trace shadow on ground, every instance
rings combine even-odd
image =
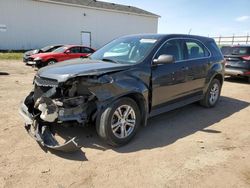
[[[225,97],[221,97],[220,101],[215,108],[206,109],[202,107],[197,104],[192,104],[187,106],[158,116],[153,118],[149,119],[147,126],[140,129],[137,135],[130,143],[125,146],[118,148],[111,147],[105,144],[96,134],[94,126],[86,127],[85,128],[73,127],[63,128],[57,129],[59,135],[66,139],[69,139],[77,135],[79,145],[83,146],[82,151],[84,151],[84,148],[93,148],[101,150],[111,149],[117,152],[122,153],[126,153],[166,146],[173,143],[182,138],[193,134],[198,131],[202,131],[208,134],[219,134],[222,132],[208,128],[218,122],[249,106],[249,102],[241,101],[236,99]],[[83,155],[78,153],[68,154],[61,154],[57,156],[73,160],[83,159],[78,157]]]
[[[248,79],[243,77],[225,77],[225,81],[233,83],[245,84],[249,84]]]
[[[1,72],[0,70],[0,76],[5,76],[10,74],[7,72]]]

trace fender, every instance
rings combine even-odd
[[[221,82],[221,84],[223,84],[224,78],[224,71],[223,71],[224,69],[222,64],[220,63],[214,63],[216,64],[212,64],[210,69],[207,75],[205,83],[205,88],[204,86],[203,93],[205,93],[206,92],[211,82],[215,77],[219,77],[219,78]]]
[[[100,114],[101,114],[102,110],[106,108],[109,104],[123,97],[129,97],[133,99],[138,104],[140,111],[141,109],[142,120],[141,124],[146,126],[149,110],[149,104],[148,100],[149,94],[149,86],[140,79],[131,75],[124,75],[121,80],[117,77],[112,78],[109,83],[107,83],[99,85],[92,87],[89,88],[89,91],[95,95],[97,99],[97,110],[96,114]],[[97,115],[94,116],[95,119]]]

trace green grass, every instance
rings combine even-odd
[[[14,53],[0,53],[0,60],[21,60],[23,55],[23,53],[16,53],[12,52]]]

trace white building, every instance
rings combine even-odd
[[[39,48],[47,45],[56,44],[78,44],[89,45],[94,48],[98,48],[113,39],[122,35],[142,33],[157,33],[158,23],[159,16],[141,9],[135,7],[97,1],[95,0],[0,0],[0,50],[9,50],[28,49]]]

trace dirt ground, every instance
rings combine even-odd
[[[196,104],[190,105],[150,119],[147,127],[142,127],[133,141],[121,148],[113,148],[106,145],[98,138],[93,127],[81,128],[65,128],[70,136],[76,134],[79,138],[79,143],[84,146],[81,151],[72,154],[56,153],[47,152],[41,149],[37,143],[25,132],[23,120],[18,113],[19,102],[32,90],[32,82],[35,71],[31,68],[18,61],[0,61],[0,187],[72,187],[242,187],[250,187],[250,86],[245,80],[237,79],[227,79],[223,87],[221,100],[214,109],[206,109]]]

